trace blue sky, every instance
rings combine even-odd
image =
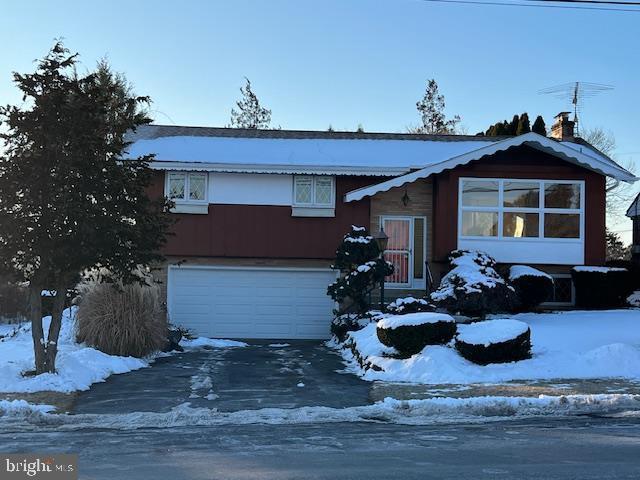
[[[461,114],[464,127],[472,134],[516,113],[542,114],[549,125],[554,114],[571,106],[567,101],[537,94],[541,88],[578,80],[613,85],[616,89],[585,101],[582,118],[582,127],[602,127],[613,132],[617,142],[616,159],[622,162],[634,161],[640,172],[640,138],[637,118],[640,111],[640,12],[615,12],[443,4],[415,0],[231,1],[132,1],[112,0],[108,2],[3,0],[0,65],[0,104],[19,102],[20,98],[11,81],[11,71],[31,72],[34,60],[44,55],[56,37],[63,37],[68,48],[80,52],[83,65],[91,69],[99,58],[106,56],[116,70],[124,72],[139,93],[152,96],[154,116],[158,123],[225,126],[245,75],[250,78],[261,101],[273,111],[273,124],[286,128],[313,129],[354,129],[361,123],[367,131],[401,131],[418,121],[415,103],[422,95],[427,78],[435,78],[446,98],[448,114]],[[628,222],[613,227],[617,230],[628,230]]]

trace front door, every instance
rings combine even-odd
[[[385,259],[393,264],[395,268],[393,274],[388,276],[385,283],[391,286],[410,286],[412,275],[412,265],[411,258],[413,233],[412,232],[412,223],[411,218],[391,217],[383,218],[383,227],[386,234],[389,238],[387,248],[384,253]]]

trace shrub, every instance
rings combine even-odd
[[[530,358],[531,354],[530,327],[523,322],[513,320],[492,320],[479,322],[468,325],[460,325],[458,334],[456,338],[455,347],[464,358],[477,364],[484,365],[492,363],[501,363],[517,361]]]
[[[449,254],[449,259],[452,269],[446,274],[437,290],[431,294],[431,300],[435,303],[436,307],[443,308],[451,312],[472,316],[483,316],[489,313],[494,313],[512,311],[516,303],[515,289],[495,271],[496,263],[494,259],[485,253],[477,251],[455,250]]]
[[[576,306],[579,308],[590,309],[601,309],[618,308],[626,305],[626,299],[633,291],[631,275],[629,271],[623,268],[580,266],[573,268],[571,273],[575,289]]]
[[[530,310],[535,308],[552,297],[554,284],[553,279],[550,275],[531,267],[520,265],[515,265],[510,268],[509,275],[509,279],[516,292],[519,307],[523,310]]]
[[[348,332],[361,330],[372,321],[373,316],[367,313],[363,315],[351,314],[346,314],[338,316],[332,320],[330,329],[332,334],[336,337],[339,342],[345,342]]]
[[[413,297],[408,297],[404,298],[399,298],[388,305],[386,311],[391,314],[398,315],[403,315],[420,312],[431,312],[435,310],[435,306],[424,299],[417,299]]]
[[[420,352],[428,345],[446,344],[452,340],[456,331],[455,320],[447,314],[423,312],[425,313],[416,313],[399,316],[390,316],[378,321],[376,331],[379,341],[389,347],[394,347],[402,357],[409,357]]]
[[[0,322],[23,322],[28,320],[28,288],[21,284],[14,282],[4,281],[0,283]]]
[[[369,309],[369,293],[387,276],[393,273],[393,265],[389,262],[384,261],[378,257],[380,252],[376,242],[364,227],[352,226],[350,232],[345,235],[336,252],[336,259],[332,268],[346,273],[344,275],[328,286],[327,293],[333,300],[341,304],[346,303],[357,314],[364,315]]]
[[[78,287],[80,299],[77,315],[77,339],[108,354],[113,355],[141,357],[164,348],[167,342],[168,324],[161,300],[160,289],[150,275],[146,275],[147,285],[137,283],[125,285],[118,281],[109,281],[108,272],[101,271],[86,278]]]

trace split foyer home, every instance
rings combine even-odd
[[[573,123],[566,112],[557,116],[550,138],[533,133],[510,137],[237,129],[148,125],[133,134],[129,155],[156,154],[151,166],[158,172],[150,194],[172,198],[176,222],[164,252],[168,260],[163,270],[170,320],[207,336],[239,338],[327,338],[334,305],[325,288],[339,273],[329,268],[340,240],[352,225],[365,226],[374,234],[382,227],[390,239],[384,256],[395,265],[395,273],[386,280],[385,289],[388,300],[407,295],[421,296],[447,272],[447,254],[454,249],[480,249],[504,264],[530,264],[556,277],[555,304],[572,303],[570,268],[576,265],[599,265],[605,262],[605,183],[607,177],[631,183],[637,178],[593,147],[573,135]]]

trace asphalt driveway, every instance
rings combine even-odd
[[[344,367],[339,356],[318,341],[252,341],[248,347],[199,350],[157,359],[152,367],[122,375],[113,375],[105,383],[93,385],[90,391],[79,393],[71,413],[125,413],[139,411],[165,412],[178,405],[189,401],[193,407],[216,408],[220,411],[233,411],[266,408],[292,408],[306,406],[348,407],[372,403],[371,392],[372,385],[351,374],[339,373]]]

